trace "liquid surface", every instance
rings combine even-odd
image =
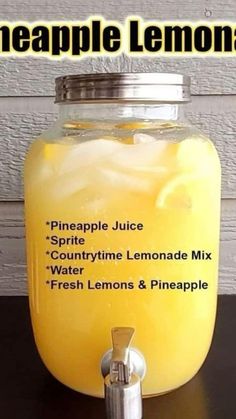
[[[25,192],[28,270],[31,313],[36,342],[41,356],[49,370],[61,381],[70,387],[87,394],[98,396],[103,396],[103,381],[100,371],[100,363],[103,355],[111,346],[111,327],[127,326],[136,328],[132,345],[143,353],[147,364],[147,373],[143,383],[143,395],[149,395],[167,392],[187,382],[198,370],[206,357],[211,341],[215,318],[217,283],[220,202],[220,166],[216,152],[211,142],[202,137],[194,135],[177,142],[158,140],[146,131],[141,133],[135,132],[121,138],[107,135],[87,141],[67,138],[56,141],[38,140],[31,147],[25,167]],[[135,285],[134,289],[51,289],[45,282],[53,278],[62,282],[85,281],[90,280],[93,285],[97,282],[130,282]],[[51,259],[47,252],[56,251],[53,256],[63,253],[69,254],[83,251],[90,253],[102,251],[133,255],[137,252],[137,259],[125,260],[95,260]],[[185,292],[179,289],[138,289],[139,280],[143,280],[149,284],[151,279],[177,283],[205,281],[209,288]],[[140,259],[140,254],[153,254],[182,252],[191,255],[193,249],[212,253],[212,260],[192,260]],[[110,229],[90,232],[51,229],[47,222],[59,220],[65,223],[95,223],[100,221],[108,225]],[[57,265],[67,269],[64,274],[52,274],[50,266]],[[143,225],[143,229],[128,230],[127,222]],[[50,242],[53,235],[63,239],[61,245]],[[123,230],[111,230],[117,221],[122,224]],[[78,238],[86,239],[84,244],[78,244]],[[129,123],[125,130],[132,129]]]

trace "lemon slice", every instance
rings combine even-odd
[[[128,122],[124,122],[117,124],[116,123],[116,128],[127,130],[133,130],[149,128],[150,126],[150,122],[148,121],[126,121]]]
[[[65,157],[72,146],[70,144],[50,143],[46,143],[43,148],[43,153],[44,163],[49,164],[54,171],[59,169],[63,162]]]
[[[121,138],[119,141],[123,144],[127,144],[129,145],[134,144],[133,137],[123,137],[125,138]]]
[[[90,122],[82,121],[69,121],[64,123],[63,128],[68,129],[90,129],[94,128],[94,124]]]
[[[199,190],[199,176],[196,174],[191,174],[183,173],[175,177],[168,181],[160,191],[156,200],[155,204],[157,208],[184,208],[189,209],[193,207],[193,198],[195,202],[198,198]]]
[[[212,143],[203,137],[196,137],[188,138],[182,141],[178,144],[177,153],[177,160],[180,167],[187,168],[191,168],[196,167],[206,168],[208,164],[210,157],[213,152],[213,148]]]

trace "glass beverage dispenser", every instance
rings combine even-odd
[[[141,380],[143,397],[162,394],[177,388],[191,379],[200,368],[208,352],[212,337],[216,312],[220,208],[220,163],[214,146],[208,138],[189,124],[184,115],[186,104],[190,99],[189,78],[178,74],[116,74],[67,75],[56,80],[56,101],[59,105],[59,117],[54,126],[42,135],[31,146],[25,163],[25,203],[30,310],[36,344],[43,362],[56,378],[73,389],[92,396],[104,397],[104,378],[108,417],[115,418],[141,418]]]

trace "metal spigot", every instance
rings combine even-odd
[[[129,327],[116,327],[111,330],[112,337],[113,349],[108,351],[103,357],[101,367],[104,378],[105,396],[106,410],[108,419],[142,419],[142,402],[141,383],[146,371],[146,366],[144,358],[140,352],[133,348],[130,348],[130,344],[135,330]]]

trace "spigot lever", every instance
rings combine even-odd
[[[129,382],[130,376],[129,353],[129,349],[132,338],[134,334],[134,329],[128,327],[118,328],[112,328],[111,334],[112,332],[112,340],[113,346],[112,357],[110,365],[110,377],[111,383],[118,382],[126,384],[130,383]]]

